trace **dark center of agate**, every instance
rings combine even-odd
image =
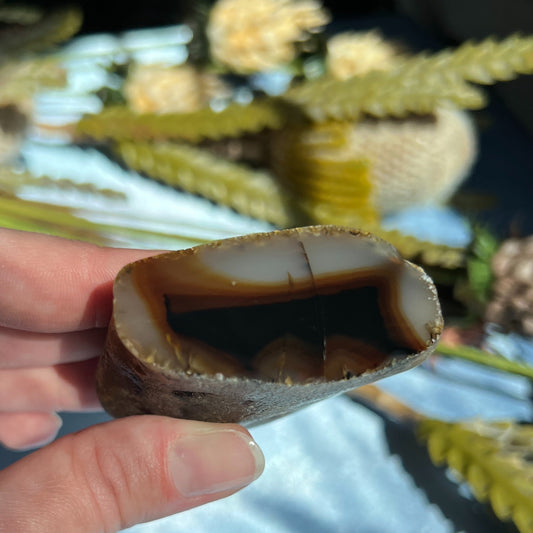
[[[173,300],[181,296],[165,295],[168,323],[175,333],[197,340],[230,355],[240,362],[252,377],[262,377],[254,365],[254,359],[266,346],[280,338],[295,338],[313,348],[309,350],[322,366],[328,359],[328,339],[337,336],[346,340],[347,352],[351,351],[349,339],[354,339],[359,343],[371,347],[369,358],[369,369],[382,363],[390,356],[400,356],[418,351],[420,347],[412,345],[394,335],[394,324],[390,317],[383,317],[378,288],[371,286],[364,286],[327,294],[319,294],[309,297],[295,298],[285,301],[262,303],[256,300],[247,305],[225,307],[178,313],[171,311]],[[337,350],[339,346],[338,339],[335,344]],[[376,352],[380,360],[376,362]]]

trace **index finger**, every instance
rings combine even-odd
[[[74,331],[107,326],[112,311],[112,285],[117,272],[128,263],[158,253],[158,251],[110,248],[34,233],[0,228],[0,326],[29,331],[53,333]]]

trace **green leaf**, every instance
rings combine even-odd
[[[461,297],[466,300],[472,311],[478,310],[482,313],[486,305],[490,300],[494,276],[493,275],[491,263],[492,259],[501,243],[486,227],[476,226],[473,229],[473,237],[468,251],[466,264],[467,284],[463,289]]]

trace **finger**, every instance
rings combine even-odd
[[[44,368],[18,369],[0,370],[0,412],[27,412],[31,411],[44,412],[93,410],[101,408],[95,390],[95,375],[97,360],[93,359],[82,362],[71,363]]]
[[[0,442],[6,447],[20,451],[45,445],[54,439],[62,425],[62,421],[60,417],[54,413],[32,412],[27,413],[0,413]]]
[[[104,328],[59,334],[47,333],[36,333],[0,327],[0,369],[32,367],[43,367],[66,363],[86,360],[100,355],[103,349],[106,333]]]
[[[94,245],[35,233],[4,229],[0,229],[0,322],[0,326],[37,332],[63,332],[104,327],[108,324],[112,306],[112,281],[120,269],[127,263],[157,253],[156,251],[103,248]]]
[[[34,532],[76,531],[82,533],[97,531],[117,531],[137,523],[156,519],[227,496],[251,482],[262,472],[264,462],[262,454],[245,429],[232,424],[212,424],[146,415],[126,418],[91,427],[76,434],[66,436],[22,459],[0,473],[0,530]]]

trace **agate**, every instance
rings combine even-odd
[[[273,419],[320,400],[414,367],[428,357],[435,347],[442,328],[442,316],[435,286],[422,269],[402,259],[392,246],[368,234],[336,226],[313,226],[237,237],[143,259],[123,268],[114,282],[114,309],[104,352],[97,369],[97,391],[103,407],[114,417],[148,413],[215,422],[237,422],[250,426]]]

